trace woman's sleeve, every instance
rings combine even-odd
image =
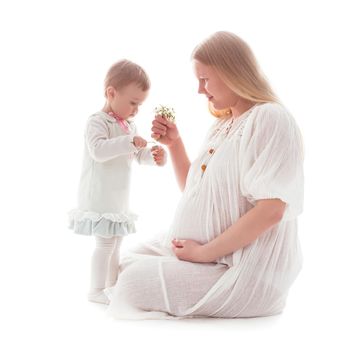
[[[133,143],[133,135],[124,135],[113,138],[108,138],[109,134],[108,128],[106,124],[101,119],[91,116],[87,124],[85,135],[85,140],[90,154],[93,159],[98,162],[104,162],[114,158],[122,155],[131,154],[137,151],[137,149]]]
[[[300,214],[303,209],[303,148],[302,137],[294,119],[283,106],[276,104],[268,104],[260,106],[255,115],[248,120],[242,135],[241,144],[239,155],[241,173],[240,186],[242,194],[246,197],[248,201],[255,205],[256,201],[262,199],[279,199],[287,204],[283,220],[291,220]]]

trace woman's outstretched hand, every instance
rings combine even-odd
[[[159,115],[156,115],[152,123],[152,133],[151,137],[155,139],[157,141],[165,145],[170,146],[180,137],[179,134],[176,124]]]
[[[193,240],[186,240],[172,239],[172,249],[174,253],[178,258],[178,259],[193,262],[201,263],[205,263],[212,262],[205,254],[205,246]]]

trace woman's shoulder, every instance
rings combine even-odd
[[[280,103],[274,102],[269,102],[267,103],[263,103],[255,107],[254,113],[251,114],[252,124],[257,125],[261,125],[261,126],[265,125],[270,126],[276,125],[285,126],[289,125],[295,122],[293,117],[286,107]]]
[[[293,140],[302,140],[302,135],[298,125],[292,114],[288,111],[286,107],[279,103],[263,103],[265,104],[258,105],[253,113],[249,117],[249,119],[244,127],[243,136],[244,141],[249,143],[252,139],[256,140],[277,139],[283,139],[287,143]]]
[[[257,111],[259,115],[260,114],[273,117],[290,116],[290,114],[286,107],[280,103],[274,102],[266,102],[268,103],[263,103],[256,106],[256,113]]]

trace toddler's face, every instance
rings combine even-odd
[[[137,114],[139,106],[141,105],[148,95],[148,91],[143,91],[136,83],[132,83],[119,90],[113,89],[112,93],[108,97],[109,103],[112,110],[116,114],[123,119],[126,119],[134,117]]]

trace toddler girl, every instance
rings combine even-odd
[[[85,146],[83,163],[78,196],[78,208],[70,212],[70,226],[76,233],[96,236],[96,247],[92,257],[90,290],[88,296],[89,301],[100,303],[108,303],[108,299],[102,290],[115,284],[118,276],[119,250],[123,237],[135,231],[135,216],[129,212],[129,198],[131,163],[134,158],[140,163],[152,165],[156,164],[160,166],[165,164],[166,156],[164,149],[159,146],[147,148],[147,141],[137,134],[135,125],[130,119],[136,115],[139,107],[146,98],[150,87],[150,82],[146,73],[139,65],[127,60],[121,60],[114,64],[107,73],[105,80],[105,92],[106,102],[102,110],[90,116],[87,122],[85,133]]]

